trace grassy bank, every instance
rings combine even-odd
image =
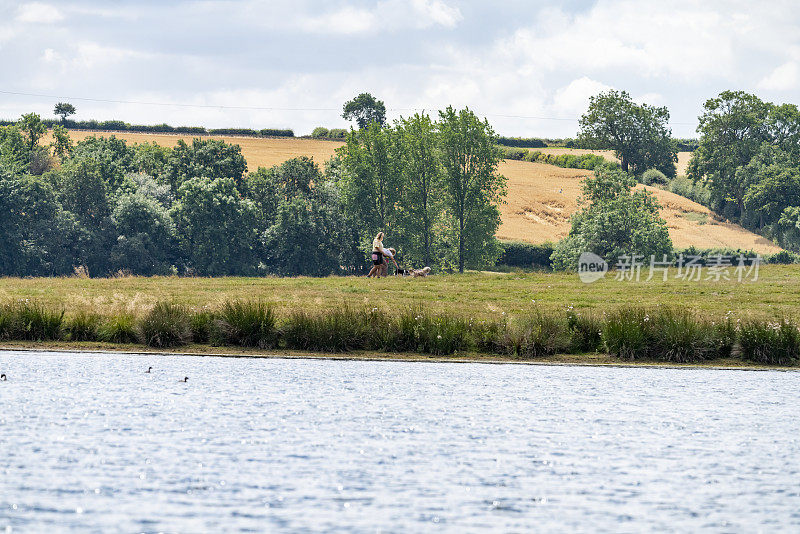
[[[489,274],[439,275],[423,279],[386,278],[377,280],[351,277],[307,278],[215,278],[129,277],[110,279],[57,278],[53,279],[0,278],[0,303],[27,298],[51,307],[65,306],[67,316],[82,312],[106,315],[124,312],[136,315],[146,312],[158,301],[174,302],[198,310],[217,307],[227,301],[241,299],[260,300],[278,309],[330,310],[344,305],[377,307],[390,312],[423,305],[429,313],[445,313],[475,319],[497,319],[503,315],[514,316],[526,313],[534,306],[545,311],[563,310],[570,306],[579,311],[609,312],[624,306],[642,306],[650,308],[663,303],[687,309],[710,318],[721,318],[731,313],[735,319],[788,317],[800,320],[800,265],[765,265],[760,268],[759,281],[740,283],[733,281],[686,281],[675,279],[675,271],[670,272],[668,281],[663,282],[659,276],[648,282],[614,281],[611,275],[590,285],[582,284],[576,274],[562,273]]]
[[[34,300],[16,300],[0,305],[0,342],[32,342],[109,343],[123,346],[140,345],[162,349],[198,344],[214,347],[235,347],[327,353],[352,353],[357,352],[428,355],[439,357],[478,355],[519,360],[540,360],[560,355],[605,354],[620,361],[683,364],[737,360],[770,366],[795,366],[800,359],[800,331],[792,320],[734,319],[731,314],[715,320],[682,308],[625,306],[607,311],[545,310],[536,306],[512,317],[502,313],[497,318],[477,319],[454,313],[431,312],[419,306],[392,310],[375,307],[343,304],[332,309],[277,308],[263,301],[231,300],[214,307],[191,308],[181,303],[160,301],[146,311],[107,313],[83,310],[67,315],[64,305],[45,304]]]

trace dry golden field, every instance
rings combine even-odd
[[[558,240],[566,235],[569,229],[569,216],[576,211],[581,188],[581,181],[589,171],[563,168],[543,164],[507,160],[500,165],[500,172],[508,178],[508,200],[501,208],[502,223],[498,232],[498,238],[539,243]],[[702,248],[714,248],[719,247],[749,249],[762,253],[776,252],[781,249],[769,241],[736,225],[717,220],[708,209],[687,199],[659,189],[650,188],[662,204],[662,215],[667,222],[674,245],[681,249],[692,245]],[[238,137],[232,136],[214,137],[240,145],[251,171],[261,166],[271,166],[300,155],[312,157],[318,164],[323,164],[342,143],[322,140]],[[131,143],[154,142],[172,147],[180,138],[188,141],[197,136],[116,132],[112,134]],[[553,148],[545,150],[549,153],[597,153],[614,160],[611,151],[595,151]],[[74,131],[70,134],[76,141],[91,135],[113,135],[109,133]],[[679,153],[679,173],[684,172],[690,153]]]

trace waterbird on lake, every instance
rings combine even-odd
[[[188,377],[184,377],[184,379],[178,381],[181,382],[188,382]]]
[[[0,381],[7,381],[7,379],[6,374],[0,374]]]
[[[147,373],[151,373],[152,369],[152,367],[148,367],[147,371],[145,372]]]

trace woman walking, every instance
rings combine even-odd
[[[373,241],[371,257],[373,265],[367,277],[371,277],[373,276],[380,277],[382,272],[383,258],[383,242],[384,232],[379,232]]]

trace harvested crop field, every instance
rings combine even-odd
[[[502,223],[497,234],[499,238],[537,243],[556,241],[565,236],[569,230],[569,216],[576,211],[582,179],[590,173],[586,170],[568,169],[537,163],[507,160],[500,164],[500,172],[509,179],[507,203],[501,206]],[[782,250],[768,240],[736,225],[717,220],[709,210],[701,205],[679,196],[659,189],[650,188],[662,204],[662,214],[667,222],[674,245],[679,248],[694,246],[702,248],[729,248],[754,250],[761,253],[771,253]],[[319,164],[324,164],[343,143],[332,141],[292,138],[261,138],[226,136],[213,136],[227,142],[240,145],[251,171],[261,166],[273,166],[291,158],[303,155],[311,157]],[[180,139],[191,142],[192,135],[153,134],[122,132],[97,132],[71,131],[71,135],[76,141],[92,135],[114,135],[131,143],[154,142],[171,147]],[[549,153],[596,153],[613,160],[612,152],[554,148],[545,150]],[[679,153],[679,160],[687,163],[689,153]]]

